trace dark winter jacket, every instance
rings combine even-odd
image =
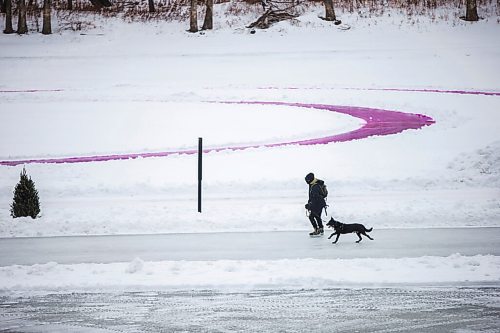
[[[321,185],[325,183],[323,181],[318,179],[314,179],[309,185],[309,192],[308,209],[313,213],[317,215],[320,215],[322,210],[326,205],[326,204],[325,200],[321,194],[321,190],[319,185]]]

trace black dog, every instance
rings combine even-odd
[[[370,240],[374,240],[370,236],[365,233],[367,232],[371,232],[374,228],[367,229],[364,225],[360,224],[344,224],[331,218],[329,222],[325,225],[336,230],[328,238],[329,240],[332,236],[337,235],[336,240],[332,244],[336,244],[341,234],[356,233],[360,239],[355,243],[359,243],[362,239],[361,235],[367,236]]]

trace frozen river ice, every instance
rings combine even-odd
[[[312,332],[500,332],[500,289],[497,282],[403,283],[341,284],[322,288],[322,281],[310,281],[312,286],[304,288],[279,286],[264,288],[246,287],[165,287],[121,285],[110,288],[98,281],[96,286],[77,288],[14,287],[0,291],[0,332],[21,333],[46,332],[72,332]],[[2,257],[0,265],[29,265],[51,261],[76,265],[34,268],[27,276],[42,274],[38,279],[46,279],[44,269],[55,269],[51,279],[57,279],[57,272],[76,269],[81,262],[109,262],[126,261],[138,255],[147,260],[191,260],[307,258],[392,258],[417,257],[425,255],[448,256],[457,252],[470,256],[484,254],[498,255],[499,228],[452,228],[446,229],[397,229],[375,230],[371,234],[376,240],[355,244],[356,235],[344,235],[335,246],[325,237],[312,239],[302,232],[189,234],[0,239],[0,250],[11,255]],[[9,272],[15,274],[23,266],[11,266]],[[335,267],[339,274],[348,266]],[[456,272],[464,272],[470,267],[466,265]],[[325,265],[335,261],[325,260]],[[116,278],[124,277],[122,272]],[[420,273],[427,274],[433,270]]]
[[[288,290],[220,291],[212,290],[151,292],[81,293],[62,293],[26,295],[4,294],[0,295],[0,331],[5,332],[223,332],[469,332],[498,332],[500,325],[500,287],[410,287],[406,286],[389,288],[361,288],[314,290]]]

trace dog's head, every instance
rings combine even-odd
[[[332,218],[331,218],[329,222],[326,225],[327,227],[337,229],[335,228],[339,228],[341,225],[341,223],[337,221]]]

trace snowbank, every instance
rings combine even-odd
[[[17,265],[0,268],[0,290],[9,290],[54,289],[58,290],[87,288],[98,289],[149,288],[224,288],[228,287],[261,288],[269,287],[276,288],[325,288],[356,284],[427,283],[457,284],[471,282],[500,282],[500,257],[488,255],[464,256],[456,254],[448,257],[428,257],[393,259],[340,259],[322,260],[316,259],[235,261],[231,260],[209,261],[174,261],[146,262],[138,258],[129,263],[60,265],[54,262],[40,265],[26,266]]]

